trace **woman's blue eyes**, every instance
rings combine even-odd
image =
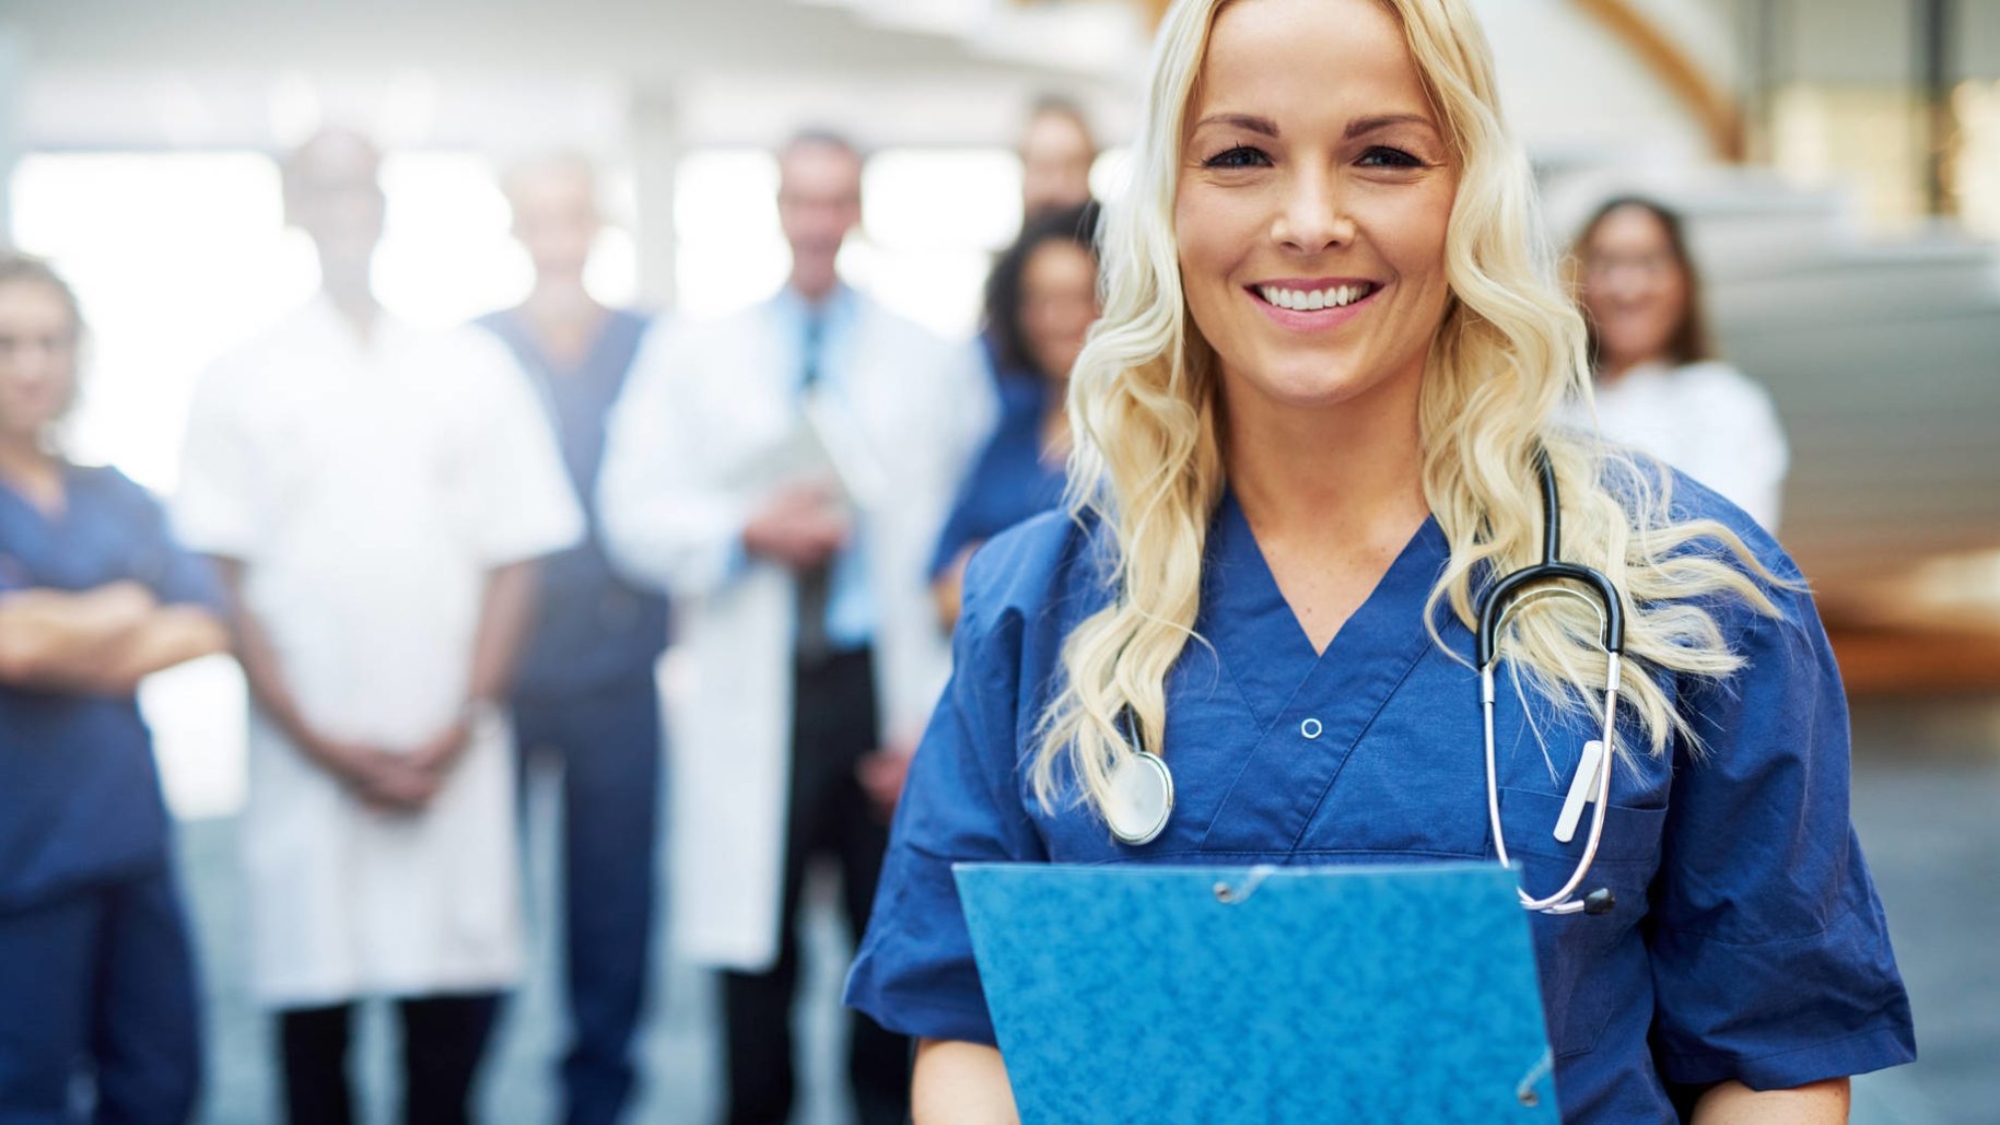
[[[1380,145],[1369,148],[1357,162],[1364,167],[1399,169],[1413,169],[1425,167],[1426,161],[1401,149]],[[1203,162],[1203,167],[1219,169],[1238,169],[1269,166],[1270,158],[1261,150],[1248,146],[1237,146],[1209,158]]]
[[[1270,163],[1268,157],[1258,149],[1246,146],[1238,146],[1207,159],[1204,163],[1204,167],[1213,168],[1244,168],[1266,166]]]
[[[1403,150],[1387,146],[1373,146],[1363,155],[1360,162],[1365,166],[1399,168],[1419,168],[1425,166],[1425,162],[1420,158]]]

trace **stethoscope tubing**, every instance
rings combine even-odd
[[[1501,817],[1494,720],[1496,693],[1494,680],[1499,631],[1511,608],[1532,598],[1533,586],[1585,599],[1600,613],[1599,636],[1608,660],[1602,710],[1601,753],[1595,761],[1593,810],[1584,848],[1568,879],[1552,894],[1536,897],[1523,888],[1516,889],[1524,909],[1552,915],[1572,915],[1589,910],[1589,901],[1575,897],[1593,866],[1602,842],[1610,801],[1611,777],[1615,767],[1614,736],[1622,660],[1624,626],[1622,601],[1615,586],[1599,570],[1560,561],[1561,541],[1560,507],[1556,479],[1545,449],[1536,451],[1535,461],[1544,513],[1542,561],[1501,577],[1480,599],[1477,613],[1476,662],[1480,683],[1487,810],[1496,856],[1503,866],[1513,868]],[[1132,747],[1135,758],[1122,766],[1156,774],[1158,809],[1137,826],[1119,825],[1115,816],[1108,816],[1114,836],[1129,846],[1143,846],[1161,835],[1174,804],[1172,775],[1163,758],[1141,747]],[[1570,588],[1549,586],[1556,582],[1571,582],[1590,590],[1594,599]],[[1579,755],[1579,770],[1585,767],[1587,756]]]

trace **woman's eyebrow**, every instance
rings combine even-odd
[[[1435,131],[1436,127],[1429,117],[1421,114],[1406,113],[1357,118],[1349,122],[1344,131],[1344,136],[1349,139],[1396,125],[1409,124],[1422,125]]]
[[[1280,134],[1276,124],[1271,119],[1245,114],[1226,113],[1211,115],[1203,118],[1195,125],[1197,129],[1212,125],[1222,125],[1235,127],[1264,136],[1275,138]]]

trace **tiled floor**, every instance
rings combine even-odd
[[[2000,1119],[2000,915],[2000,703],[1859,707],[1856,714],[1855,820],[1887,907],[1897,951],[1918,1014],[1921,1061],[1913,1066],[1856,1081],[1857,1125],[1971,1125]],[[268,1032],[242,990],[243,910],[231,819],[208,819],[185,824],[181,847],[200,926],[210,998],[212,1073],[206,1120],[214,1125],[253,1125],[274,1120]],[[715,1052],[708,981],[701,974],[663,961],[664,1003],[657,1004],[644,1044],[648,1082],[635,1122],[705,1123],[713,1117]],[[487,1121],[499,1125],[550,1122],[554,1108],[546,1073],[560,1034],[553,984],[555,951],[542,941],[533,978],[512,1007],[482,1092]],[[833,1002],[844,952],[828,911],[821,910],[814,933],[809,1006],[801,1015],[801,1033],[810,1046],[802,1123],[826,1125],[846,1120],[834,1088],[838,1019]],[[388,1022],[379,1011],[364,1026],[362,1065],[375,1123],[388,1123]],[[537,847],[533,862],[537,902],[550,892],[548,848]],[[546,828],[552,810],[544,800],[531,811],[531,828]]]

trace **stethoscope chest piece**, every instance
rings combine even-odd
[[[1152,752],[1139,750],[1123,756],[1111,771],[1108,797],[1102,810],[1114,836],[1125,845],[1138,846],[1149,843],[1159,836],[1168,822],[1174,801],[1172,774],[1163,759]]]

